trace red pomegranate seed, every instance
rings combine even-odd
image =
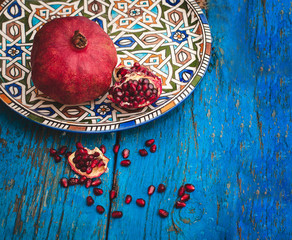
[[[79,149],[83,149],[84,148],[82,144],[79,142],[76,143],[76,148]]]
[[[86,202],[88,206],[90,206],[94,204],[94,201],[92,197],[90,196],[89,195],[86,199]]]
[[[195,189],[195,187],[191,184],[185,184],[185,188],[187,192],[193,192]]]
[[[163,184],[159,184],[157,191],[160,193],[163,193],[166,189],[165,185]]]
[[[86,179],[85,183],[85,187],[88,188],[90,187],[92,183],[92,179],[88,178],[89,179]]]
[[[91,163],[91,168],[95,168],[98,164],[100,160],[96,159],[94,159]]]
[[[96,206],[96,210],[99,214],[103,214],[105,210],[104,207],[100,206],[102,205],[98,205]]]
[[[101,160],[98,164],[97,166],[98,168],[101,167],[105,165],[105,163]]]
[[[113,211],[112,213],[112,217],[115,218],[121,218],[123,215],[124,214],[120,211]]]
[[[86,170],[86,173],[89,174],[92,172],[92,168],[90,167],[89,166]]]
[[[57,154],[57,150],[53,148],[50,148],[49,153],[50,151],[50,156],[55,156]]]
[[[183,186],[181,186],[178,191],[178,196],[180,197],[184,195],[185,193],[185,187]]]
[[[150,139],[146,141],[145,144],[148,148],[149,147],[153,144],[154,144],[155,140],[154,139]]]
[[[99,188],[95,188],[94,187],[93,192],[96,196],[99,196],[103,194],[103,190]]]
[[[58,155],[54,155],[54,159],[56,163],[59,163],[61,161],[61,157]]]
[[[123,159],[124,157],[125,159],[129,157],[130,151],[129,149],[124,149],[122,152]]]
[[[106,147],[103,145],[101,145],[100,148],[101,151],[104,155],[106,152]]]
[[[91,186],[98,186],[102,183],[101,179],[97,178],[96,180],[92,181]]]
[[[160,216],[160,217],[164,218],[168,217],[169,213],[165,210],[163,209],[159,209],[158,213]]]
[[[110,193],[110,198],[112,201],[115,197],[116,199],[117,194],[118,193],[114,190],[111,190]]]
[[[62,146],[58,151],[58,152],[60,155],[64,155],[66,152],[68,148],[66,147],[68,146]]]
[[[67,188],[68,186],[68,179],[66,178],[61,178],[60,183],[62,187]]]
[[[152,153],[156,152],[157,146],[155,144],[150,147],[150,152]]]
[[[140,155],[143,156],[147,156],[148,154],[148,152],[144,149],[140,149],[139,152]]]
[[[122,166],[126,167],[130,165],[131,163],[131,161],[126,159],[126,160],[121,161],[120,165],[121,163],[121,167]]]
[[[180,201],[185,202],[189,200],[190,199],[190,195],[188,194],[184,194],[180,199]]]
[[[79,180],[79,184],[82,184],[80,185],[84,184],[87,178],[86,176],[82,176]]]
[[[136,200],[136,204],[141,207],[144,207],[145,205],[145,200],[141,198]]]
[[[155,186],[151,185],[148,187],[148,195],[152,195],[153,194],[155,190]]]
[[[186,204],[185,202],[177,201],[175,206],[177,209],[182,208],[183,208],[187,205]]]
[[[113,150],[114,153],[117,154],[120,148],[120,145],[119,144],[115,144]]]
[[[132,201],[132,196],[131,195],[127,195],[125,199],[125,203],[128,204]]]
[[[70,178],[68,181],[69,186],[72,186],[78,184],[79,180],[78,178]]]
[[[67,151],[69,152],[66,152],[65,157],[68,161],[69,156],[73,153],[71,151]]]

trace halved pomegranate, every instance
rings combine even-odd
[[[160,78],[154,74],[147,68],[141,65],[136,61],[133,66],[129,68],[121,64],[114,70],[114,76],[115,84],[110,88],[108,98],[113,102],[123,108],[126,109],[132,110],[145,107],[153,103],[158,99],[162,92],[162,82]]]
[[[96,178],[103,174],[107,169],[107,165],[109,160],[107,157],[105,157],[101,150],[97,147],[92,150],[85,148],[81,147],[83,148],[79,148],[68,157],[68,161],[73,171],[75,171],[78,175],[85,176],[88,178]]]

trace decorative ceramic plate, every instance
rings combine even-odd
[[[209,63],[211,47],[211,36],[209,26],[203,12],[194,0],[101,0],[33,1],[17,0],[9,1],[5,0],[0,7],[0,62],[1,66],[0,97],[4,103],[23,116],[43,125],[67,131],[100,133],[128,129],[148,122],[170,111],[190,95],[205,73]],[[135,111],[127,111],[115,105],[104,96],[96,100],[77,105],[63,105],[54,101],[35,88],[31,79],[30,55],[35,34],[45,23],[56,17],[81,16],[87,17],[101,26],[109,35],[115,44],[118,55],[118,62],[128,66],[132,65],[136,61],[147,66],[163,80],[163,92],[157,102],[145,108]]]

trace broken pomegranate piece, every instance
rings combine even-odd
[[[100,149],[96,147],[96,148],[92,150],[85,148],[81,147],[83,148],[79,148],[68,157],[68,161],[73,171],[77,173],[78,175],[87,177],[88,178],[96,178],[103,174],[107,169],[107,165],[109,160],[107,157],[106,158]]]
[[[155,102],[160,96],[162,92],[162,82],[160,78],[154,74],[147,68],[141,65],[137,62],[130,68],[128,68],[121,64],[115,69],[114,74],[115,84],[110,88],[108,98],[113,102],[123,108],[131,110],[142,108],[147,106]]]

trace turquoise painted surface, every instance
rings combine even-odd
[[[268,239],[292,239],[291,204],[292,174],[291,139],[291,41],[291,3],[287,1],[266,0],[238,1],[209,0],[206,4],[202,1],[212,32],[213,42],[212,59],[208,72],[192,95],[180,106],[170,113],[151,123],[132,130],[109,134],[97,134],[93,135],[66,133],[42,127],[20,117],[0,102],[0,144],[1,192],[0,233],[3,239]],[[106,212],[103,216],[96,213],[94,207],[86,207],[85,197],[92,194],[92,188],[74,187],[65,190],[57,184],[62,176],[75,176],[64,162],[57,164],[48,156],[48,148],[67,145],[73,150],[76,141],[81,141],[85,146],[92,148],[103,143],[108,148],[107,155],[110,159],[109,172],[101,176],[104,196],[94,197],[96,203],[105,206]],[[181,183],[192,182],[196,187],[185,209],[177,210],[173,206],[177,197],[176,193]],[[121,154],[115,156],[112,151],[112,147],[117,140],[122,148],[130,148],[131,167],[125,168],[120,166]],[[157,152],[144,158],[140,157],[137,152],[148,138],[155,138],[158,147]],[[148,197],[146,188],[151,184],[156,186],[163,182],[167,187],[166,192]],[[108,212],[121,209],[125,215],[120,219],[111,219]],[[114,186],[118,191],[118,197],[110,202],[107,192]],[[170,212],[169,218],[161,219],[156,213],[160,207]],[[134,201],[141,197],[146,200],[146,205],[143,209],[137,206]],[[133,195],[133,202],[129,205],[124,204],[124,197],[128,194]]]

